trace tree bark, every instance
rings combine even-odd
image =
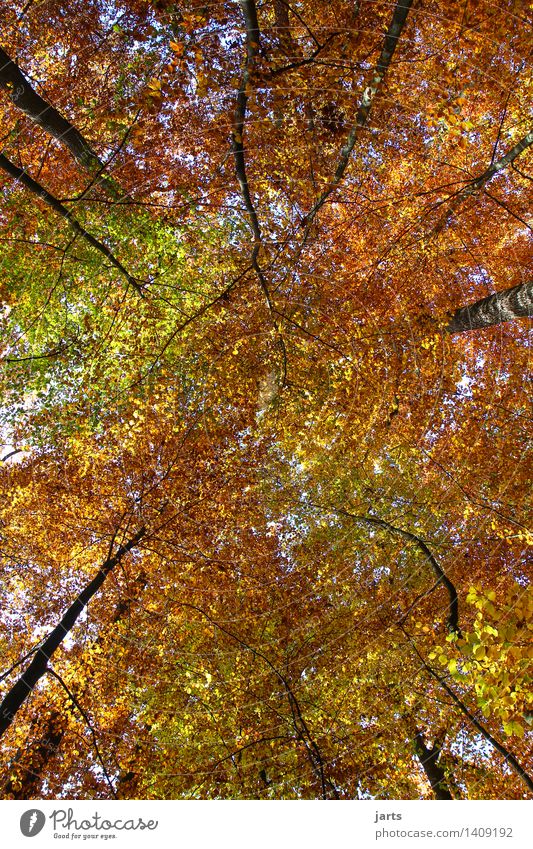
[[[422,766],[437,800],[452,800],[453,797],[448,787],[444,770],[442,766],[438,763],[441,751],[440,747],[436,742],[431,749],[426,746],[421,733],[417,731],[414,738],[415,752]]]
[[[78,164],[93,177],[105,169],[105,165],[79,131],[54,107],[40,96],[31,85],[27,78],[19,67],[1,47],[0,50],[0,87],[6,90],[12,103],[54,138],[67,147]],[[102,177],[100,181],[114,198],[121,194],[108,177]]]
[[[456,311],[445,330],[451,334],[480,329],[522,317],[533,317],[533,282],[527,282],[489,296]]]
[[[93,579],[85,588],[67,610],[58,624],[50,633],[44,643],[35,654],[34,658],[6,695],[0,705],[0,738],[10,726],[18,710],[33,690],[40,679],[46,674],[49,661],[66,636],[74,626],[81,613],[92,598],[103,584],[107,576],[128,552],[135,548],[146,532],[144,525],[128,542],[119,548],[115,554],[104,562]]]
[[[58,710],[53,709],[45,720],[41,735],[37,741],[20,747],[9,768],[11,775],[5,786],[5,797],[21,800],[40,798],[40,790],[43,778],[43,774],[48,764],[56,754],[63,738],[66,728],[64,719]],[[35,724],[40,723],[40,717],[36,717]]]

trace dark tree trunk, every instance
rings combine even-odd
[[[56,754],[65,733],[65,723],[64,718],[58,710],[52,710],[44,723],[41,735],[36,742],[19,749],[9,768],[11,776],[5,786],[5,793],[8,798],[23,800],[40,798],[40,791],[44,772],[49,762]]]
[[[437,800],[452,800],[453,797],[448,787],[444,770],[438,762],[441,752],[440,746],[436,743],[430,750],[425,744],[421,733],[417,731],[414,739],[415,747],[415,752],[422,766]]]
[[[16,63],[0,47],[0,86],[7,91],[12,102],[42,128],[60,142],[68,147],[74,157],[81,166],[93,172],[103,167],[103,163],[77,129],[50,104],[35,91]]]
[[[17,64],[0,47],[0,87],[5,89],[14,105],[25,113],[28,117],[61,143],[67,147],[79,165],[93,177],[104,169],[104,164],[82,135],[59,111],[40,96],[34,89]],[[109,178],[102,177],[100,181],[113,197],[120,194]]]
[[[480,329],[488,327],[504,322],[523,317],[533,317],[533,282],[527,282],[489,296],[467,306],[457,310],[446,328],[447,332],[451,334]]]
[[[53,707],[44,717],[40,714],[32,723],[26,744],[20,747],[8,768],[9,778],[5,785],[4,798],[24,800],[41,798],[41,789],[48,765],[57,754],[66,732],[66,722],[61,712]],[[122,770],[119,776],[117,790],[124,794],[120,798],[134,798],[140,774]],[[113,624],[117,623],[126,615],[130,614],[131,606],[135,599],[132,594],[125,598],[120,599],[112,619]],[[134,591],[144,589],[148,580],[142,571],[135,581]],[[95,645],[102,644],[102,634],[95,641]],[[31,741],[40,733],[36,742]],[[138,745],[136,750],[141,751]]]
[[[103,584],[107,576],[120,561],[126,553],[134,549],[147,531],[143,526],[128,542],[119,548],[115,555],[104,562],[93,579],[85,588],[67,610],[58,624],[50,633],[45,641],[35,654],[31,662],[6,695],[0,706],[0,737],[9,728],[17,712],[27,698],[31,693],[40,679],[45,675],[48,669],[48,663],[59,646],[75,624],[82,611]]]

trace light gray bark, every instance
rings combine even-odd
[[[489,327],[504,322],[523,317],[533,317],[533,282],[530,281],[491,295],[475,302],[456,311],[446,329],[448,333],[452,334]]]

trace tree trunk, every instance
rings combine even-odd
[[[5,798],[24,800],[39,798],[44,772],[48,764],[56,754],[65,733],[66,724],[59,710],[53,709],[44,721],[40,738],[35,742],[30,742],[20,747],[9,768],[11,775],[5,786]],[[34,724],[38,724],[41,718],[37,717]]]
[[[331,181],[314,205],[309,214],[301,221],[306,228],[306,234],[312,221],[325,202],[341,181],[348,166],[349,160],[361,130],[367,124],[374,102],[380,91],[385,77],[388,72],[411,7],[413,0],[397,0],[385,37],[380,54],[372,74],[371,82],[364,89],[356,114],[355,119],[345,144],[342,148],[335,173]]]
[[[485,328],[521,317],[533,317],[533,282],[528,282],[491,295],[456,311],[446,329],[448,333],[452,334]]]
[[[82,611],[103,584],[107,576],[120,561],[126,553],[135,548],[146,532],[145,526],[141,528],[126,544],[119,548],[115,555],[107,559],[99,569],[96,575],[70,606],[56,627],[52,630],[43,644],[35,654],[34,658],[6,695],[0,706],[0,737],[8,729],[14,718],[16,713],[33,690],[40,679],[46,674],[49,661],[66,636],[75,624]]]
[[[451,199],[444,214],[436,225],[433,232],[438,234],[452,218],[454,213],[464,200],[478,192],[494,177],[509,165],[528,148],[533,144],[533,130],[531,130],[521,139],[504,155],[498,160],[493,162],[482,174],[470,181],[456,194]]]
[[[430,750],[425,744],[421,733],[417,731],[414,739],[415,747],[415,752],[422,766],[437,800],[452,800],[453,797],[448,787],[443,767],[438,762],[440,756],[441,750],[436,742]]]
[[[82,135],[63,115],[36,92],[17,64],[0,47],[0,87],[5,89],[14,105],[25,113],[28,117],[61,143],[67,146],[72,155],[81,167],[93,177],[103,170],[105,165]],[[100,181],[114,198],[121,194],[108,178],[102,177]]]

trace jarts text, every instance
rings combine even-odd
[[[399,813],[381,813],[376,810],[374,823],[381,821],[391,820],[395,820],[397,821],[402,819],[402,815]]]

